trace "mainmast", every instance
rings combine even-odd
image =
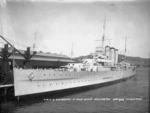
[[[33,47],[33,51],[34,51],[36,44],[35,46],[37,36],[37,32],[36,30],[35,34]]]
[[[97,43],[98,45],[96,47],[96,51],[95,49],[96,53],[103,53],[104,51],[105,46],[104,48],[105,43],[104,45],[106,38],[105,40],[105,35],[106,21],[106,15],[105,17],[103,27],[103,32],[102,39],[99,39],[95,41],[99,43]]]
[[[103,32],[102,43],[102,48],[104,48],[105,35],[106,22],[106,16],[105,16],[103,28]]]
[[[71,54],[71,60],[73,57],[73,44],[72,42]]]
[[[125,55],[124,61],[126,61],[126,57],[127,47],[127,37],[125,37],[125,52],[124,57]]]

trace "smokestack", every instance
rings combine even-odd
[[[114,65],[114,61],[115,53],[114,51],[116,50],[112,47],[110,49],[110,60],[112,61],[112,65]]]
[[[107,46],[105,48],[105,53],[107,57],[107,59],[110,59],[110,48],[111,47]]]
[[[118,49],[115,49],[115,64],[119,63],[118,62]]]

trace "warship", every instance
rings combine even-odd
[[[104,29],[104,30],[101,42],[96,48],[94,53],[92,53],[90,58],[86,58],[79,62],[72,61],[70,62],[66,65],[59,65],[59,67],[55,68],[19,68],[15,66],[15,61],[13,58],[13,66],[12,70],[13,76],[14,95],[18,97],[21,96],[29,95],[34,94],[43,93],[55,91],[81,87],[100,84],[113,82],[116,81],[128,78],[135,75],[136,71],[136,67],[132,66],[124,60],[124,61],[118,63],[118,50],[113,47],[107,46],[103,43],[105,42],[105,23],[103,27]],[[8,42],[1,35],[1,39],[2,38],[19,53],[22,54],[19,50],[15,49],[15,47]],[[31,57],[27,54],[25,58],[28,62]]]
[[[96,56],[92,58],[94,59],[84,59],[82,63],[69,63],[69,64],[58,69],[20,69],[14,68],[14,82],[15,96],[19,96],[32,94],[48,92],[72,88],[87,86],[92,85],[105,83],[114,81],[119,80],[130,77],[135,75],[136,70],[135,67],[131,66],[127,63],[123,62],[119,64],[114,65],[114,62],[111,61],[106,59],[102,59],[98,58],[101,56]]]
[[[113,47],[107,46],[105,46],[105,30],[106,24],[104,21],[104,27],[103,25],[104,30],[101,42],[102,43],[97,45],[93,54],[91,54],[92,57],[84,59],[83,58],[81,62],[75,62],[69,63],[65,66],[61,66],[58,68],[53,69],[49,68],[45,69],[23,69],[13,68],[14,78],[14,82],[15,96],[29,95],[32,94],[42,93],[55,91],[81,87],[99,84],[108,83],[128,78],[135,75],[136,71],[136,67],[132,66],[124,60],[124,61],[118,63],[118,50]],[[125,48],[125,53],[126,51],[126,46]]]

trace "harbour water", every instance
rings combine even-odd
[[[139,68],[137,71],[136,76],[133,77],[129,79],[119,82],[111,84],[94,86],[86,88],[82,88],[78,89],[63,91],[62,92],[48,93],[36,96],[37,95],[31,96],[29,96],[21,97],[19,101],[17,101],[17,99],[13,97],[8,98],[1,97],[0,106],[1,113],[68,113],[101,113],[149,113],[149,83],[150,69],[148,68]]]

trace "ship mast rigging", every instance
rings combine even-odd
[[[103,32],[102,39],[99,39],[95,41],[98,42],[96,48],[96,52],[104,52],[104,47],[105,49],[104,45],[105,47],[105,41],[107,40],[111,40],[109,39],[104,38],[107,36],[105,36],[106,26],[106,21],[108,21],[107,16],[106,18],[106,14],[105,16],[103,26]],[[100,42],[101,42],[101,43],[100,44]]]
[[[35,34],[33,47],[33,52],[35,48],[36,47],[35,42],[36,44],[37,32],[36,30]]]
[[[126,57],[127,47],[127,37],[125,37],[125,52],[124,57],[124,61],[126,61]]]
[[[102,43],[102,48],[104,48],[105,35],[106,22],[106,16],[105,16],[103,28],[103,32]]]
[[[71,60],[73,57],[73,44],[72,42],[71,54]]]

